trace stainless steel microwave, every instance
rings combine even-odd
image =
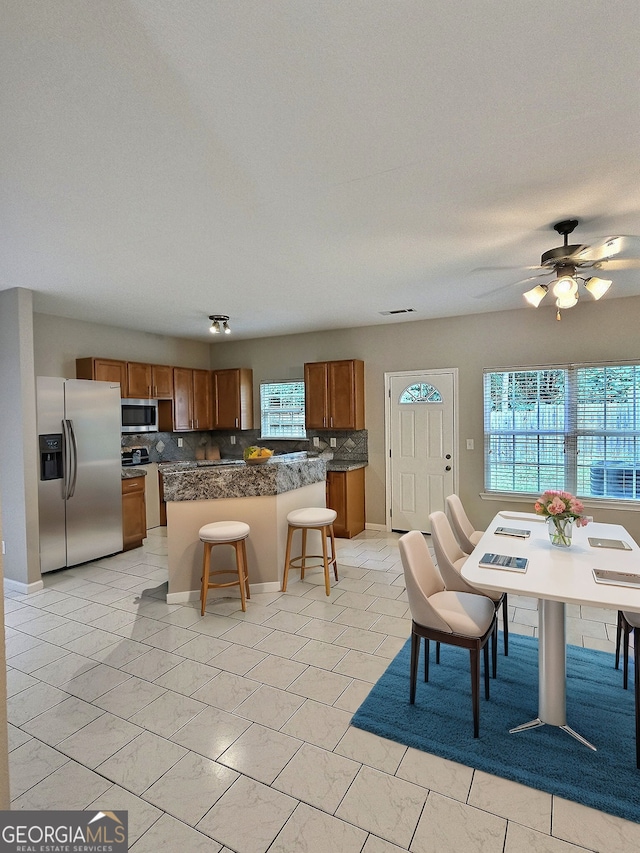
[[[146,399],[121,399],[121,433],[133,433],[154,432],[158,432],[158,401]]]

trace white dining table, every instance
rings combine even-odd
[[[595,582],[592,569],[601,569],[632,573],[640,577],[640,548],[623,526],[593,522],[582,528],[574,527],[571,547],[563,548],[552,545],[549,538],[546,519],[533,513],[503,512],[497,514],[460,571],[464,579],[477,588],[538,598],[539,669],[538,676],[538,717],[509,730],[514,733],[545,725],[557,726],[591,749],[597,748],[566,723],[566,604],[586,605],[604,608],[640,611],[640,588]],[[526,573],[478,565],[486,552],[527,558],[528,562]],[[630,546],[630,550],[592,547],[589,537],[624,541]],[[513,538],[493,532],[500,526],[528,530],[529,538]]]

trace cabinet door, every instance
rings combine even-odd
[[[213,371],[213,427],[217,429],[233,429],[240,428],[240,381],[239,370],[232,369],[228,370]]]
[[[334,532],[337,537],[346,537],[347,523],[346,472],[327,472],[327,504],[328,508],[335,510],[337,514],[336,520],[334,522]]]
[[[320,429],[328,427],[328,375],[326,361],[316,363],[309,363],[304,365],[305,390],[305,425],[307,429]]]
[[[121,387],[121,397],[127,397],[127,377],[126,362],[116,360],[93,358],[76,359],[76,377],[80,379],[89,379],[114,383],[119,383]]]
[[[335,429],[364,429],[363,399],[363,362],[350,360],[328,362],[329,414],[328,427]]]
[[[334,530],[336,537],[351,538],[365,529],[365,468],[360,468],[348,471],[340,472],[331,471],[327,473],[327,506],[337,512],[337,517],[334,523]]]
[[[173,367],[165,365],[151,365],[151,378],[152,392],[151,396],[156,399],[171,399],[173,396]]]
[[[140,547],[146,534],[145,476],[126,479],[122,481],[122,507],[123,529],[123,551],[131,548]]]
[[[127,362],[127,397],[132,398],[149,398],[152,396],[151,391],[151,365],[143,363]]]
[[[173,407],[173,427],[175,431],[187,431],[192,429],[193,415],[193,370],[186,368],[179,368],[174,368],[173,382],[174,386]]]
[[[208,370],[196,370],[193,370],[193,428],[199,430],[206,430],[211,429],[212,425],[211,380],[211,375]]]

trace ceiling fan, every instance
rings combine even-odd
[[[537,308],[550,290],[555,298],[557,320],[561,319],[560,310],[572,307],[578,302],[580,282],[595,300],[599,300],[608,290],[613,281],[588,274],[590,270],[606,273],[617,270],[640,269],[640,257],[630,257],[634,251],[640,256],[640,237],[630,236],[616,236],[601,238],[592,245],[577,244],[569,245],[568,238],[580,222],[576,219],[561,220],[553,226],[554,230],[564,237],[563,245],[544,252],[539,265],[518,268],[525,270],[540,270],[537,274],[528,277],[505,287],[501,287],[484,294],[486,296],[501,290],[548,276],[555,275],[555,279],[537,284],[523,295],[527,303]],[[513,269],[513,267],[493,267],[492,269]]]

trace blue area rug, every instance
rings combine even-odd
[[[546,726],[512,735],[507,730],[537,717],[538,646],[535,638],[512,634],[509,639],[509,656],[498,655],[498,678],[490,681],[491,700],[480,699],[480,737],[474,740],[468,651],[442,645],[440,666],[435,664],[435,643],[431,643],[429,683],[423,682],[424,641],[422,645],[415,706],[409,705],[409,674],[410,640],[398,654],[351,720],[353,725],[405,745],[640,823],[640,770],[636,769],[633,667],[630,661],[629,690],[622,690],[622,671],[615,671],[613,654],[567,646],[567,723],[598,748],[595,753],[558,728]]]

